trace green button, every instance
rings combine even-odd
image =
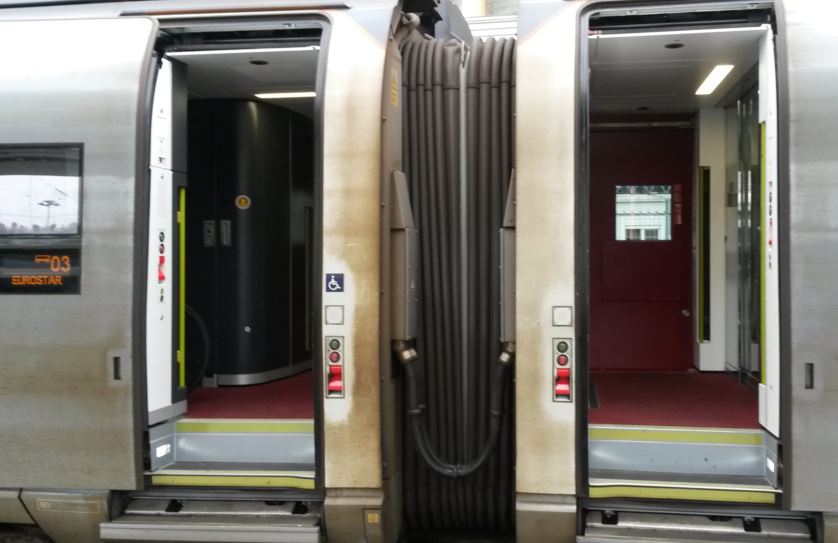
[[[331,339],[329,343],[329,348],[332,350],[336,350],[340,348],[341,344],[339,340],[337,339]]]
[[[560,341],[559,343],[558,341],[557,348],[558,352],[562,353],[566,353],[568,351],[569,347],[568,343],[564,341]]]

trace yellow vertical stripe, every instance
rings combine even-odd
[[[178,374],[178,383],[180,388],[186,387],[186,359],[185,355],[186,335],[185,331],[186,321],[186,208],[186,188],[179,188],[178,224],[179,234],[179,249],[178,262],[179,276],[178,280],[179,284],[178,315],[178,350],[177,354]]]
[[[697,209],[698,221],[697,219],[698,257],[696,275],[698,278],[698,313],[695,321],[696,329],[696,336],[699,342],[705,341],[703,324],[705,307],[704,306],[704,292],[705,288],[703,270],[704,272],[704,245],[706,241],[704,238],[704,222],[706,218],[704,215],[704,185],[705,181],[704,174],[705,168],[700,168],[698,172]]]

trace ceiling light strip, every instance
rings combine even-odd
[[[314,51],[318,51],[321,46],[314,45],[312,46],[277,48],[241,49],[200,50],[190,51],[175,51],[167,52],[165,56],[176,58],[180,57],[197,56],[220,55],[247,54],[259,54],[279,52],[291,52]]]
[[[696,91],[695,94],[700,96],[712,94],[733,69],[734,65],[716,65]]]
[[[308,98],[312,98],[316,97],[316,93],[312,91],[307,91],[303,92],[282,92],[260,93],[255,94],[255,97],[262,99],[285,99]]]

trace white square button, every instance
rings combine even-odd
[[[344,324],[344,305],[326,305],[325,308],[325,324],[332,325],[340,325]]]
[[[554,306],[552,309],[552,321],[553,326],[572,326],[572,307],[568,306]]]

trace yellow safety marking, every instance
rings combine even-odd
[[[589,432],[589,440],[640,441],[679,442],[742,445],[762,445],[764,436],[759,432],[742,432],[706,429],[685,429],[661,427],[657,429],[647,428],[602,428],[590,427]]]
[[[213,421],[189,420],[177,421],[176,428],[178,432],[187,433],[314,433],[314,422],[310,420],[288,421],[263,421],[217,420]]]
[[[311,478],[296,477],[287,475],[279,476],[201,476],[179,475],[155,475],[151,477],[153,485],[182,486],[242,487],[273,487],[307,489],[315,489],[315,481]]]
[[[700,168],[697,176],[698,184],[697,197],[698,195],[697,214],[698,261],[696,274],[700,277],[697,282],[698,286],[698,315],[695,321],[696,331],[696,336],[700,342],[706,341],[704,334],[704,324],[705,302],[704,298],[705,290],[705,279],[703,275],[704,267],[704,249],[706,241],[704,234],[704,222],[709,219],[704,216],[705,205],[704,187],[706,180],[702,174],[706,168]]]
[[[179,232],[179,260],[178,265],[179,269],[178,332],[178,349],[177,353],[178,375],[178,383],[180,388],[186,388],[186,355],[185,351],[186,345],[186,188],[179,188],[179,206],[177,215]]]
[[[589,487],[589,497],[594,498],[615,498],[619,497],[628,498],[663,499],[700,501],[731,502],[770,504],[775,502],[775,493],[736,490],[701,489],[654,487],[612,486],[605,487]]]

